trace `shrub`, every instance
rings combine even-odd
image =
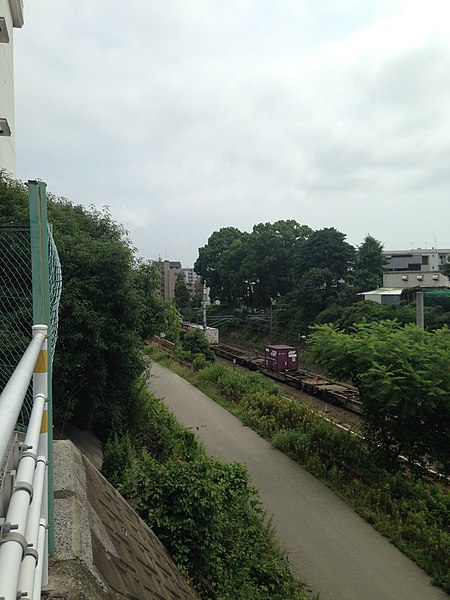
[[[215,360],[215,353],[212,351],[206,338],[202,332],[197,330],[191,330],[185,334],[181,341],[182,350],[189,353],[193,357],[200,355],[204,356],[205,361],[214,362]]]
[[[270,390],[273,383],[262,384],[259,374],[237,372],[222,365],[217,364],[206,368],[196,376],[200,387],[205,381],[210,386],[214,385],[225,398],[225,404],[245,422],[342,496],[367,520],[433,577],[435,583],[450,592],[450,495],[445,490],[430,482],[407,477],[400,471],[390,472],[378,465],[362,440],[348,432],[338,429],[300,403],[282,397],[278,387],[273,395]]]
[[[271,530],[264,522],[264,514],[255,489],[250,486],[248,473],[243,466],[235,463],[226,465],[204,455],[195,436],[180,425],[162,403],[140,389],[141,399],[136,404],[142,408],[129,433],[112,435],[105,449],[104,470],[110,479],[133,503],[141,517],[149,524],[168,549],[177,566],[194,585],[201,598],[216,598],[222,600],[260,600],[279,599],[305,600],[306,595],[291,574],[274,541]]]

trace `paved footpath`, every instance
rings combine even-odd
[[[337,496],[297,464],[276,449],[224,409],[183,379],[153,362],[151,373],[150,388],[172,410],[179,421],[196,433],[203,442],[207,452],[226,462],[237,461],[246,465],[268,514],[273,516],[273,525],[282,548],[286,549],[292,572],[309,585],[314,594],[320,593],[320,600],[450,600],[447,594],[431,585],[429,577],[362,519]]]

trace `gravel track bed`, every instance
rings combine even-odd
[[[284,395],[288,397],[299,401],[308,406],[313,411],[321,414],[332,421],[349,429],[357,433],[362,434],[362,416],[334,405],[296,389],[291,386],[274,381],[282,390]],[[216,356],[216,360],[234,369],[244,372],[250,372],[246,368],[239,365],[234,365],[229,361],[220,357]]]

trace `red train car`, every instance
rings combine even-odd
[[[298,370],[298,355],[297,350],[295,347],[283,345],[267,345],[265,351],[265,367],[277,372],[296,371]]]

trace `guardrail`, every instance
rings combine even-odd
[[[33,338],[0,396],[0,465],[5,466],[0,490],[2,513],[0,513],[0,600],[40,599],[42,586],[48,582],[48,551],[47,547],[48,495],[47,489],[48,423],[47,402],[48,390],[47,325],[34,325]],[[31,378],[33,376],[33,406],[24,441],[20,445],[17,440],[11,441]]]

